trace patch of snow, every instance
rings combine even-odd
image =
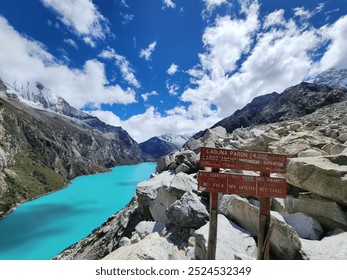
[[[164,141],[174,144],[178,146],[181,146],[186,143],[189,138],[189,136],[185,135],[181,135],[167,134],[163,134],[165,135],[158,136],[158,138]]]

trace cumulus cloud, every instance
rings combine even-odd
[[[210,11],[223,4],[225,4],[229,1],[225,0],[204,0],[204,4],[205,4],[207,10]]]
[[[141,58],[145,58],[146,60],[150,60],[150,58],[155,49],[156,45],[157,45],[157,41],[155,41],[150,44],[149,45],[146,49],[141,49],[139,57],[140,56]]]
[[[126,120],[121,120],[116,116],[112,118],[113,113],[109,111],[106,115],[103,111],[90,111],[89,113],[112,125],[119,125],[129,132],[129,133],[138,143],[143,142],[156,135],[161,135],[167,133],[187,134],[191,135],[195,131],[206,129],[206,127],[211,126],[217,121],[217,119],[201,120],[197,120],[187,117],[187,112],[185,108],[181,107],[177,107],[163,114],[159,113],[153,106],[149,106],[144,113],[133,116]]]
[[[157,96],[159,95],[156,91],[152,91],[147,93],[141,94],[141,96],[145,102],[147,102],[150,96]]]
[[[203,19],[209,19],[209,18],[214,10],[218,7],[224,4],[229,4],[228,1],[228,0],[203,0],[205,7],[202,12],[201,14]]]
[[[172,63],[170,67],[167,69],[167,73],[170,75],[174,75],[178,70],[179,66],[173,63]]]
[[[140,82],[136,79],[134,70],[131,66],[129,61],[123,56],[116,53],[114,49],[110,48],[101,52],[99,56],[106,59],[114,59],[116,63],[116,64],[120,71],[124,80],[128,82],[131,85],[137,88],[141,87],[140,86]]]
[[[166,88],[168,89],[169,93],[171,96],[175,96],[178,95],[179,87],[180,89],[179,84],[174,83],[172,84],[170,84],[168,80],[166,83]]]
[[[110,32],[109,25],[107,20],[98,10],[91,0],[41,0],[41,1],[45,7],[53,11],[57,14],[60,21],[73,32],[77,35],[81,37],[84,41],[86,43],[93,47],[96,47],[95,41],[100,39],[104,39],[107,33]]]
[[[314,10],[310,10],[306,9],[303,7],[298,7],[294,8],[294,14],[295,16],[300,18],[304,20],[308,20],[309,19],[318,13],[322,12],[324,8],[325,4],[320,2]]]
[[[77,108],[81,108],[88,104],[91,106],[97,107],[105,103],[111,104],[115,103],[126,104],[136,102],[135,93],[132,89],[124,89],[118,85],[110,85],[106,77],[104,64],[95,59],[85,61],[83,69],[70,68],[59,61],[46,50],[45,46],[38,42],[22,36],[8,23],[6,19],[0,16],[0,36],[2,39],[0,46],[0,68],[8,74],[11,78],[23,83],[30,82],[39,82],[51,90],[55,94],[64,98],[73,106]]]
[[[206,28],[203,37],[205,52],[200,54],[200,64],[188,71],[192,78],[193,86],[185,90],[181,96],[182,100],[190,103],[189,110],[196,113],[195,117],[212,116],[226,117],[252,100],[256,96],[275,91],[281,92],[288,87],[301,82],[310,70],[316,64],[314,55],[318,48],[326,41],[322,36],[324,29],[326,38],[330,37],[331,43],[326,55],[330,53],[338,54],[329,66],[336,64],[344,55],[342,45],[346,43],[346,33],[344,20],[331,26],[317,30],[313,26],[296,23],[292,18],[285,19],[283,10],[274,11],[261,20],[259,16],[259,6],[258,1],[241,1],[242,12],[245,17],[232,18],[227,16],[223,17],[217,17],[215,24]],[[333,59],[327,57],[326,61]]]
[[[345,50],[347,45],[347,17],[346,15],[338,19],[333,25],[326,25],[320,28],[321,33],[324,39],[330,43],[326,51],[322,57],[316,71],[320,72],[333,67],[340,68],[347,68],[347,54]]]
[[[171,0],[163,0],[163,6],[164,4],[163,8],[170,8],[174,9],[176,6],[176,4]]]
[[[200,63],[187,71],[190,76],[191,85],[185,88],[180,97],[181,101],[187,102],[188,106],[177,106],[161,114],[153,107],[149,107],[143,114],[139,114],[121,122],[122,126],[127,129],[136,140],[143,141],[155,135],[159,135],[171,131],[182,134],[195,132],[211,126],[222,118],[230,115],[237,109],[241,108],[257,96],[275,91],[280,92],[302,81],[309,74],[313,72],[317,73],[333,67],[347,67],[347,54],[344,50],[347,43],[347,16],[343,16],[334,23],[325,25],[321,27],[314,27],[308,19],[316,12],[320,12],[323,6],[319,5],[306,16],[303,10],[293,10],[292,17],[286,16],[283,10],[276,10],[261,18],[259,12],[260,6],[258,1],[248,1],[240,0],[241,12],[237,17],[220,16],[204,30],[203,37],[204,51],[199,54]],[[166,85],[169,91],[174,88],[167,80]],[[146,123],[146,128],[139,124]]]
[[[70,39],[64,39],[64,42],[69,45],[75,48],[76,49],[78,49],[78,45],[77,44],[74,40]]]

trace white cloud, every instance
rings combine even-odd
[[[169,84],[169,81],[167,81],[166,84],[166,88],[168,89],[169,93],[171,96],[175,96],[178,95],[179,87],[180,89],[179,84]]]
[[[178,70],[179,66],[173,63],[172,63],[170,67],[167,69],[167,73],[170,75],[174,75]]]
[[[204,0],[205,7],[202,12],[201,14],[203,19],[208,20],[209,20],[210,16],[211,16],[213,11],[218,7],[224,4],[229,4],[228,0]]]
[[[225,4],[229,2],[226,0],[204,0],[204,2],[206,6],[207,10],[211,11],[212,10],[219,6],[222,6],[220,5]]]
[[[302,18],[299,22],[293,18],[286,18],[283,10],[273,11],[263,18],[259,17],[259,5],[257,1],[241,0],[242,14],[238,17],[217,17],[214,23],[205,29],[203,39],[205,51],[199,55],[200,63],[187,71],[191,78],[191,86],[185,89],[181,96],[181,101],[188,102],[188,107],[182,106],[177,106],[161,115],[154,107],[150,107],[143,113],[121,121],[121,125],[138,141],[143,141],[153,136],[173,131],[178,134],[193,133],[211,126],[222,118],[230,115],[237,109],[241,108],[257,96],[275,91],[279,92],[302,81],[310,71],[322,71],[332,67],[347,67],[347,54],[344,50],[347,43],[347,16],[342,17],[333,24],[327,25],[317,29],[306,19]],[[322,57],[316,55],[324,45],[328,45]],[[166,85],[169,91],[175,86],[167,81]],[[318,7],[316,11],[322,9]]]
[[[104,39],[107,33],[110,31],[108,23],[106,19],[98,10],[91,0],[41,0],[44,6],[54,11],[58,16],[60,21],[77,35],[81,37],[88,44],[93,47],[95,47],[95,41],[100,39]]]
[[[308,20],[318,13],[322,12],[324,8],[325,4],[323,3],[319,3],[315,9],[311,11],[306,9],[303,7],[298,7],[294,8],[294,14],[295,16],[300,18],[303,20]]]
[[[347,42],[347,16],[345,15],[336,21],[334,24],[330,25],[323,26],[320,30],[324,39],[328,40],[330,43],[327,50],[324,54],[320,62],[317,70],[320,72],[328,69],[332,67],[341,68],[347,68],[347,54],[346,50]]]
[[[0,50],[0,69],[18,81],[25,83],[28,81],[41,83],[55,94],[64,98],[73,106],[80,108],[88,104],[97,107],[104,103],[112,104],[115,103],[127,104],[135,102],[135,92],[130,89],[123,89],[118,85],[110,85],[106,78],[104,64],[94,59],[86,61],[82,69],[70,68],[55,59],[51,54],[46,51],[44,46],[38,42],[22,36],[9,25],[6,19],[0,16],[0,35],[1,39]]]
[[[121,13],[120,14],[123,18],[122,24],[125,24],[123,25],[127,24],[135,19],[134,15],[133,14],[129,14],[125,13],[126,14]]]
[[[97,111],[90,111],[89,113],[98,117],[105,122],[114,125],[121,125],[138,143],[145,141],[154,136],[169,133],[174,133],[179,135],[188,134],[190,135],[194,132],[205,129],[219,120],[217,119],[208,119],[195,120],[189,117],[186,110],[182,107],[177,107],[174,109],[169,111],[164,115],[160,114],[153,106],[149,106],[144,113],[133,116],[126,120],[121,120],[120,122],[117,116],[112,117],[113,113],[111,112],[106,113]]]
[[[110,111],[96,110],[92,110],[94,111],[86,111],[86,113],[88,113],[98,118],[104,122],[111,125],[116,126],[122,126],[122,122],[121,119],[112,112]]]
[[[109,48],[109,49],[102,51],[102,52],[99,56],[103,58],[110,59],[114,59],[116,63],[116,64],[120,71],[124,80],[128,82],[131,85],[137,88],[141,87],[140,86],[140,82],[136,79],[134,70],[131,66],[129,61],[123,56],[120,55],[116,53],[114,49]]]
[[[156,91],[152,91],[144,94],[141,94],[141,96],[145,102],[147,102],[150,96],[157,96],[159,95]]]
[[[171,0],[163,0],[163,6],[164,4],[163,8],[170,8],[174,9],[176,6],[176,4]]]
[[[203,41],[206,51],[205,53],[199,55],[202,67],[205,71],[209,72],[209,75],[216,78],[234,70],[237,62],[241,57],[241,55],[249,52],[253,37],[258,28],[258,5],[256,1],[248,8],[246,19],[233,19],[229,16],[222,17],[218,17],[214,25],[206,28],[206,29],[203,35]]]
[[[241,108],[257,96],[275,91],[281,92],[288,87],[301,82],[310,71],[316,67],[316,53],[322,45],[330,40],[330,44],[322,60],[321,70],[338,65],[342,67],[347,64],[347,55],[343,48],[347,43],[347,18],[342,18],[336,23],[317,30],[307,21],[303,19],[301,23],[297,23],[292,19],[285,19],[283,10],[274,11],[261,20],[259,16],[259,5],[257,1],[242,1],[241,5],[245,18],[217,17],[214,24],[205,29],[203,36],[205,52],[200,54],[200,64],[187,71],[191,76],[192,86],[184,91],[181,96],[181,100],[190,103],[187,110],[195,119],[220,117],[221,118],[231,115],[235,110]],[[321,11],[322,6],[318,6],[314,12]]]
[[[140,52],[140,57],[142,57],[146,59],[147,60],[149,60],[151,56],[154,51],[157,44],[157,41],[155,41],[151,43],[146,49],[142,49]]]
[[[70,45],[76,49],[78,49],[78,46],[74,40],[70,39],[64,39],[64,42]]]
[[[267,15],[264,20],[263,27],[266,28],[272,27],[277,25],[281,25],[282,26],[286,25],[286,21],[284,18],[284,10],[282,9],[278,10],[277,10]]]

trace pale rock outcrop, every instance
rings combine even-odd
[[[330,154],[333,155],[343,154],[347,154],[347,145],[343,144],[336,144],[332,146],[330,150]]]
[[[131,245],[131,240],[127,237],[122,237],[119,241],[119,242],[118,246],[121,247],[127,246]]]
[[[165,232],[165,224],[164,224],[160,222],[148,221],[141,221],[135,228],[136,233],[138,234],[141,239],[145,238],[148,235],[152,233],[157,232],[161,237]]]
[[[2,171],[7,165],[7,158],[5,153],[3,149],[0,146],[0,171]]]
[[[341,133],[336,139],[342,143],[345,143],[347,140],[347,133]]]
[[[190,169],[188,165],[184,163],[182,163],[175,169],[175,173],[181,173],[179,172],[188,173]]]
[[[220,127],[217,127],[213,129],[207,129],[204,135],[201,139],[201,141],[202,145],[206,147],[217,148],[222,148],[223,146],[223,142],[222,138],[226,136],[226,132],[224,128]]]
[[[218,217],[218,222],[216,258],[218,260],[232,260],[239,259],[241,254],[241,256],[245,255],[249,258],[256,258],[256,244],[252,236],[249,232],[230,221],[223,215],[219,214]],[[195,251],[195,257],[200,260],[205,259],[207,254],[208,231],[209,227],[209,223],[208,223],[194,232],[196,233],[194,234],[196,242]]]
[[[183,146],[184,149],[194,151],[195,153],[199,153],[201,145],[201,142],[200,141],[193,138],[190,138]]]
[[[157,166],[156,170],[157,172],[161,172],[167,170],[174,170],[176,174],[177,173],[181,172],[188,173],[195,173],[198,169],[199,156],[193,151],[189,150],[182,150],[179,152],[177,151],[166,156],[161,157],[157,161]],[[201,143],[198,141],[200,143],[198,147],[200,148]]]
[[[185,259],[185,255],[184,251],[180,252],[176,247],[165,238],[160,236],[157,232],[153,232],[155,233],[150,234],[140,241],[140,242],[119,248],[111,253],[104,257],[103,260],[170,260]]]
[[[330,156],[307,158],[294,158],[289,160],[286,177],[289,183],[293,185],[301,188],[326,198],[331,199],[347,206],[347,182],[346,178],[347,174],[347,155],[337,155],[335,156]]]
[[[168,170],[168,166],[173,162],[174,162],[175,158],[178,153],[179,152],[175,151],[169,154],[170,155],[163,156],[157,159],[156,163],[157,165],[156,170],[157,172],[161,172],[167,170]]]
[[[184,194],[186,192],[194,190],[197,190],[197,181],[191,176],[187,174],[183,173],[177,173],[172,179],[171,183],[162,186],[156,189],[156,194],[154,198],[151,202],[149,206],[149,211],[152,217],[155,221],[159,221],[165,224],[168,220],[166,213],[167,208],[182,197]],[[152,191],[149,190],[152,199]],[[150,187],[147,189],[151,189],[151,185]],[[140,207],[140,200],[139,205]]]
[[[301,238],[312,240],[319,240],[323,233],[322,227],[320,225],[315,219],[306,215],[302,213],[298,212],[299,213],[289,214],[284,216],[284,220],[290,225],[293,227],[300,237]]]
[[[317,220],[321,225],[324,228],[332,230],[332,229],[339,228],[347,230],[347,219],[345,214],[337,203],[333,201],[319,197],[317,197],[310,195],[300,195],[298,198],[288,197],[284,200],[286,209],[288,213],[292,213],[301,212]]]
[[[286,153],[290,157],[297,157],[299,153],[312,148],[316,148],[321,149],[325,145],[329,143],[335,143],[331,138],[323,136],[320,132],[314,131],[301,131],[297,132],[293,132],[286,136],[282,138],[277,143],[279,153]]]
[[[178,226],[185,228],[199,228],[205,224],[206,224],[209,218],[209,213],[206,208],[205,204],[202,204],[198,196],[192,192],[186,192],[181,198],[181,199],[177,201],[173,204],[166,210],[166,214],[170,222]]]
[[[175,160],[177,165],[185,164],[188,168],[186,172],[184,173],[192,173],[196,172],[199,168],[198,164],[199,160],[199,156],[193,151],[187,150],[183,150],[176,155]],[[178,173],[177,171],[176,169],[176,173]]]
[[[283,198],[272,198],[271,209],[272,210],[277,212],[281,214],[282,215],[288,214],[287,210],[286,209],[285,202]]]
[[[171,182],[175,176],[173,172],[169,171],[165,171],[153,177],[149,180],[141,182],[137,185],[136,190],[136,194],[138,202],[138,206],[140,211],[143,215],[149,219],[153,219],[152,218],[149,208],[154,202],[154,201],[157,196],[157,188],[164,186],[170,186]]]
[[[328,155],[328,153],[323,150],[317,149],[307,149],[309,150],[305,150],[298,153],[298,157],[315,157],[324,155]]]
[[[243,150],[247,150],[263,152],[267,152],[267,145],[265,140],[262,135],[258,136],[254,137],[256,138],[251,138],[239,145],[239,149]]]
[[[315,260],[347,260],[347,231],[339,234],[323,238],[322,240],[318,241],[309,240],[301,239],[303,253],[307,256],[308,259]]]
[[[271,211],[271,222],[275,223],[271,237],[271,249],[278,259],[302,259],[300,237],[292,227],[285,222],[283,218],[279,213]],[[234,221],[242,227],[251,232],[252,235],[256,236],[258,235],[259,221],[259,208],[249,203],[247,199],[234,195],[224,195],[221,203],[219,207],[220,212],[230,219]]]

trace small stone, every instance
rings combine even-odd
[[[343,133],[339,135],[336,139],[342,143],[346,142],[347,140],[347,133]]]

